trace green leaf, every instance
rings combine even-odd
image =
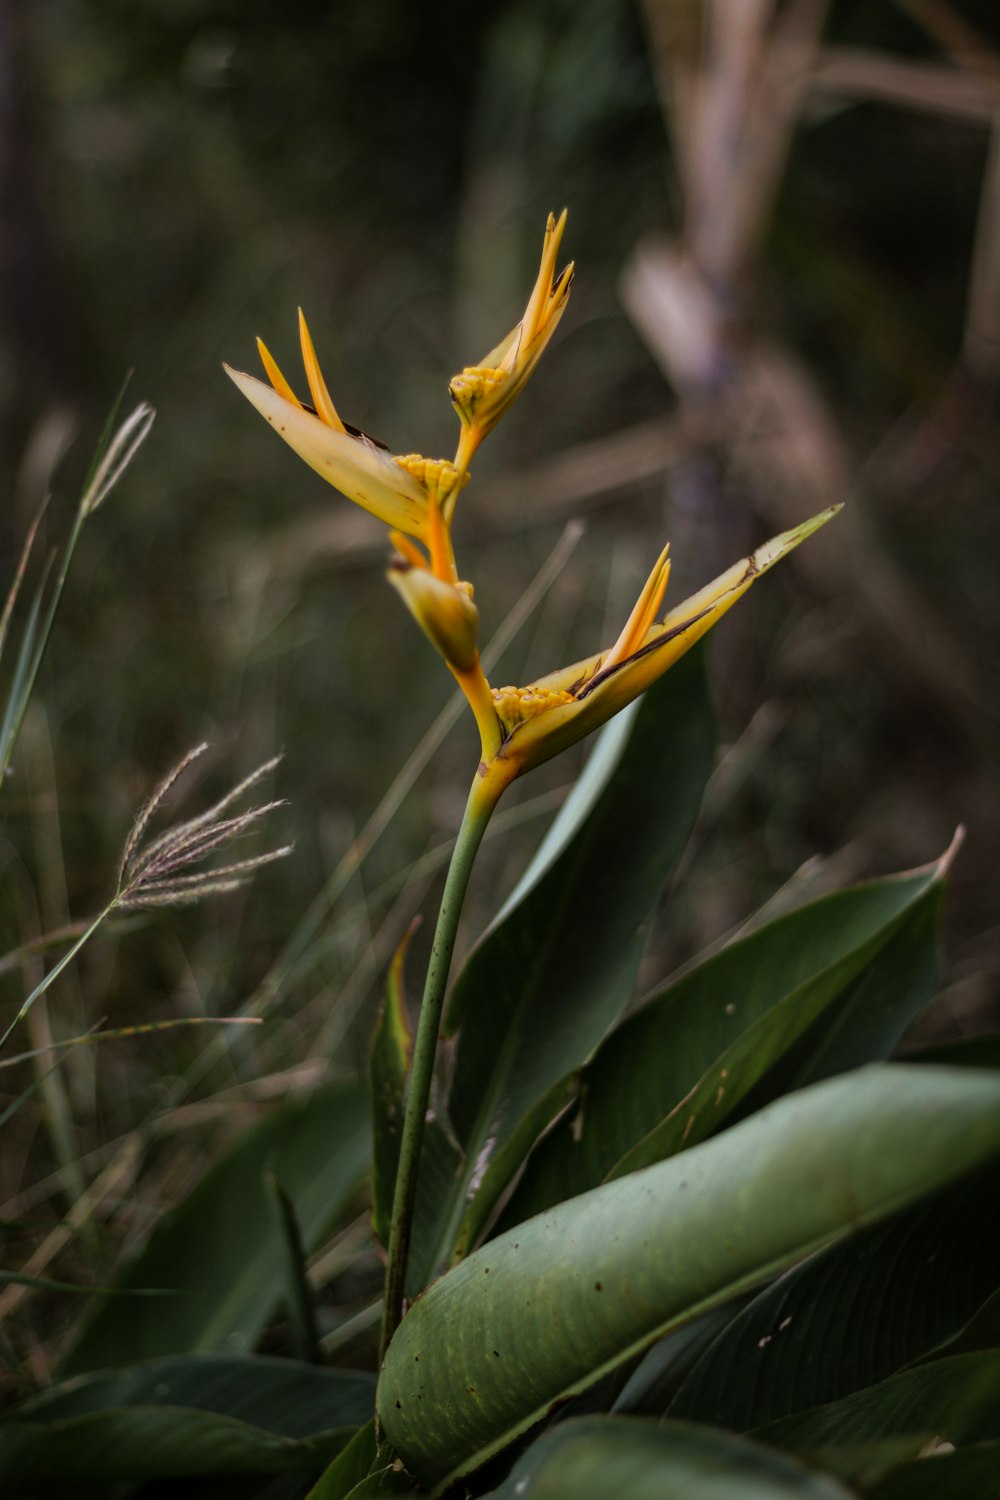
[[[1000,1078],[971,1071],[885,1066],[869,1068],[795,1093],[695,1149],[576,1198],[499,1237],[435,1283],[408,1311],[387,1352],[377,1397],[384,1430],[410,1470],[424,1483],[465,1474],[538,1422],[553,1407],[632,1359],[667,1332],[778,1274],[784,1269],[969,1170],[1000,1149]]]
[[[398,947],[390,967],[385,998],[373,1033],[369,1063],[369,1079],[373,1117],[372,1200],[372,1222],[374,1233],[383,1246],[388,1245],[393,1195],[398,1164],[406,1082],[409,1072],[413,1041],[406,1014],[403,975],[406,952],[416,924],[410,927]]]
[[[799,1464],[760,1445],[728,1433],[677,1424],[660,1425],[634,1418],[592,1417],[559,1424],[536,1442],[515,1466],[505,1484],[495,1491],[492,1500],[607,1500],[610,1495],[629,1500],[783,1500],[850,1500],[849,1492],[832,1479],[811,1473]]]
[[[613,1412],[625,1415],[662,1416],[689,1371],[733,1319],[736,1310],[741,1304],[737,1302],[723,1305],[678,1327],[651,1347],[641,1358],[620,1389],[611,1408]]]
[[[293,1203],[272,1171],[265,1171],[264,1182],[269,1205],[282,1247],[284,1271],[284,1302],[293,1348],[298,1359],[321,1364],[318,1333],[312,1295],[306,1272],[307,1257],[302,1241]]]
[[[708,695],[701,651],[684,658],[628,715],[608,725],[579,783],[522,882],[457,976],[448,1024],[461,1023],[448,1112],[465,1157],[464,1170],[441,1211],[444,1253],[470,1201],[475,1200],[457,1237],[463,1247],[473,1239],[534,1138],[565,1100],[567,1076],[586,1059],[631,998],[651,916],[684,848],[697,813],[714,755],[714,719]],[[517,1136],[518,1150],[503,1150]]]
[[[900,946],[875,973],[898,1028],[926,1001],[936,967],[934,929],[940,886],[939,863],[909,874],[863,884],[808,904],[721,951],[654,996],[612,1033],[581,1076],[578,1106],[541,1141],[502,1219],[504,1229],[613,1175],[662,1159],[716,1129],[774,1064],[840,1002],[898,933]],[[911,982],[897,987],[895,979],[901,953]],[[910,916],[914,926],[900,933]]]
[[[373,1418],[357,1431],[350,1441],[332,1462],[309,1493],[306,1500],[346,1500],[346,1496],[362,1481],[370,1475],[377,1462],[377,1444],[375,1434],[375,1422]]]
[[[977,1445],[951,1453],[941,1452],[898,1466],[867,1491],[868,1500],[1000,1500],[1000,1442]]]
[[[889,925],[884,941],[867,967],[834,1006],[825,1010],[813,1033],[806,1037],[807,1053],[787,1087],[800,1087],[872,1062],[890,1058],[906,1033],[937,992],[940,975],[938,939],[944,894],[944,870],[939,866],[939,878],[896,923]]]
[[[372,1497],[412,1492],[412,1484],[384,1448],[380,1453],[375,1434],[375,1424],[373,1420],[357,1432],[350,1442],[334,1460],[309,1493],[305,1500],[368,1500]]]
[[[667,1117],[615,1164],[608,1175],[615,1178],[688,1148],[718,1130],[737,1109],[748,1112],[797,1087],[869,1060],[867,1042],[889,1030],[891,1046],[932,997],[937,979],[936,940],[941,894],[939,886],[926,891],[913,909],[886,926],[868,943],[793,992],[751,1025],[718,1059]],[[860,1019],[857,1038],[841,1032],[839,1022]],[[831,1035],[816,1037],[831,1010],[835,1017]],[[880,1046],[873,1046],[873,1059],[881,1056]],[[852,1050],[857,1054],[852,1063],[844,1054]],[[798,1055],[804,1048],[809,1055],[803,1062]]]
[[[202,1178],[183,1202],[160,1221],[146,1244],[116,1278],[116,1287],[157,1287],[171,1290],[175,1295],[142,1301],[118,1298],[100,1303],[63,1363],[64,1375],[175,1353],[250,1349],[271,1318],[286,1286],[284,1245],[268,1208],[262,1168],[266,1162],[279,1179],[294,1208],[306,1253],[312,1253],[350,1206],[370,1156],[370,1126],[367,1090],[359,1083],[328,1085],[278,1108],[245,1133]]]
[[[707,1421],[738,1430],[754,1428],[793,1412],[834,1400],[881,1379],[960,1332],[997,1284],[1000,1273],[996,1247],[1000,1239],[1000,1167],[992,1163],[969,1178],[834,1247],[784,1275],[742,1310],[696,1363],[667,1410],[672,1419]]]
[[[441,1206],[450,1201],[461,1166],[461,1154],[453,1138],[438,1118],[427,1118],[425,1125],[420,1160],[417,1210],[414,1221],[407,1265],[406,1283],[407,1295],[411,1300],[418,1295],[433,1277],[441,1254]]]
[[[983,1303],[962,1329],[951,1338],[912,1363],[922,1363],[942,1357],[1000,1347],[1000,1289]]]
[[[235,1356],[168,1357],[121,1371],[108,1371],[69,1380],[21,1404],[0,1427],[0,1469],[7,1484],[163,1478],[209,1474],[315,1472],[340,1449],[371,1410],[374,1382],[367,1376],[326,1370],[292,1361]]]
[[[865,1493],[893,1469],[912,1456],[915,1441],[920,1442],[920,1437],[911,1434],[901,1437],[887,1438],[867,1443],[810,1449],[795,1455],[811,1468],[830,1475]],[[925,1447],[935,1442],[933,1433],[926,1433],[923,1439]]]
[[[226,1474],[314,1473],[347,1441],[348,1432],[336,1432],[305,1439],[287,1439],[232,1418],[177,1407],[112,1409],[48,1426],[11,1420],[0,1426],[0,1467],[7,1485],[97,1482]]]
[[[790,1451],[814,1450],[832,1446],[864,1444],[887,1438],[912,1436],[914,1457],[925,1446],[927,1432],[954,1444],[985,1441],[1000,1437],[1000,1349],[947,1357],[899,1372],[885,1381],[832,1403],[790,1416],[760,1428],[756,1435],[768,1443]]]
[[[371,1417],[375,1378],[365,1372],[331,1370],[292,1360],[250,1355],[204,1354],[165,1357],[118,1370],[106,1370],[66,1379],[19,1403],[11,1416],[39,1422],[55,1422],[116,1407],[162,1405],[189,1407],[234,1417],[286,1437],[305,1437],[333,1426],[355,1426]]]

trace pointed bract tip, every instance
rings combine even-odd
[[[763,572],[817,531],[834,517],[843,507],[842,503],[838,503],[773,538],[756,550],[751,559],[755,572]]]

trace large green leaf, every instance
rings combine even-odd
[[[869,1500],[1000,1500],[1000,1441],[976,1445],[951,1453],[945,1450],[898,1466],[865,1492]]]
[[[611,1407],[612,1412],[625,1415],[662,1416],[690,1370],[732,1320],[745,1298],[718,1307],[678,1327],[651,1347],[639,1360],[635,1368],[620,1387]]]
[[[796,1092],[697,1148],[568,1201],[489,1243],[433,1285],[411,1308],[389,1346],[379,1387],[379,1407],[385,1432],[417,1479],[434,1482],[471,1470],[541,1419],[551,1408],[633,1358],[665,1333],[980,1164],[1000,1148],[1000,1079],[989,1073],[892,1065],[869,1068]]]
[[[207,1172],[184,1201],[160,1221],[143,1249],[126,1265],[117,1280],[118,1287],[156,1287],[177,1294],[143,1300],[116,1298],[101,1301],[63,1364],[65,1375],[176,1353],[251,1348],[275,1310],[286,1286],[286,1252],[277,1223],[269,1209],[264,1173],[272,1171],[292,1205],[306,1252],[311,1253],[350,1204],[370,1156],[370,1121],[367,1091],[361,1084],[329,1085],[279,1108],[242,1135],[225,1156]]]
[[[607,1500],[610,1495],[628,1500],[849,1500],[849,1492],[834,1480],[813,1473],[783,1455],[732,1434],[679,1424],[658,1425],[632,1417],[592,1417],[560,1424],[534,1443],[491,1500]]]
[[[867,883],[808,904],[725,949],[652,998],[612,1033],[581,1076],[578,1106],[541,1141],[502,1219],[503,1229],[601,1181],[607,1176],[661,1159],[716,1130],[774,1065],[837,1006],[854,1005],[859,982],[869,1003],[876,987],[879,1014],[890,1011],[897,1032],[929,998],[936,972],[935,924],[941,881],[939,864],[909,874]]]
[[[742,1310],[693,1367],[669,1407],[669,1416],[685,1420],[708,1421],[737,1430],[753,1429],[787,1414],[834,1400],[881,1379],[960,1332],[1000,1281],[1000,1167],[992,1163],[965,1180],[832,1248],[784,1275]]]
[[[912,1363],[916,1364],[960,1353],[977,1352],[987,1349],[1000,1348],[1000,1289],[998,1289],[976,1311],[963,1328],[952,1337]]]
[[[0,1472],[8,1486],[67,1481],[161,1478],[213,1474],[315,1472],[338,1452],[371,1411],[374,1383],[371,1376],[324,1370],[294,1361],[221,1355],[160,1358],[128,1369],[72,1378],[21,1404],[0,1426]]]
[[[349,1436],[351,1429],[300,1439],[285,1438],[236,1419],[187,1408],[160,1406],[109,1410],[55,1424],[41,1425],[30,1422],[9,1422],[0,1426],[0,1470],[7,1485],[73,1483],[74,1487],[87,1482],[230,1474],[315,1473],[332,1458]]]
[[[856,1055],[844,1068],[884,1057],[880,1042],[888,1031],[890,1048],[933,996],[937,977],[937,930],[942,888],[935,886],[924,892],[914,906],[888,924],[869,942],[794,991],[752,1024],[713,1064],[668,1116],[616,1163],[608,1175],[615,1177],[656,1162],[700,1141],[721,1128],[733,1113],[748,1113],[797,1086],[842,1070],[834,1060],[853,1047]],[[841,1029],[843,1020],[861,1021],[856,1036]],[[830,1032],[823,1025],[833,1014]]]
[[[612,721],[529,871],[457,977],[449,1011],[449,1029],[460,1028],[448,1113],[465,1160],[445,1203],[422,1206],[441,1222],[439,1241],[445,1254],[454,1238],[467,1247],[534,1140],[566,1099],[567,1075],[584,1062],[631,998],[651,916],[684,848],[699,807],[714,755],[714,723],[700,650],[681,660],[622,720]]]
[[[912,1435],[914,1456],[925,1446],[927,1433],[954,1444],[988,1441],[1000,1437],[1000,1349],[947,1357],[904,1370],[877,1385],[863,1389],[841,1400],[787,1417],[758,1429],[757,1435],[766,1442],[790,1451],[811,1451],[839,1445],[857,1445]]]

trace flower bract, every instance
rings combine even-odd
[[[456,672],[468,672],[478,664],[477,642],[479,618],[472,596],[471,585],[439,578],[403,535],[396,533],[391,536],[397,550],[387,575],[416,621],[440,654]]]
[[[312,468],[348,498],[396,530],[424,540],[428,531],[428,508],[432,495],[449,492],[459,478],[452,464],[424,460],[415,455],[394,457],[382,445],[341,421],[323,379],[306,322],[300,310],[299,325],[304,365],[313,405],[300,401],[263,342],[257,342],[270,384],[224,365],[226,372],[251,403],[291,448]]]
[[[667,563],[665,553],[660,556],[624,631],[612,648],[545,676],[524,687],[508,687],[493,691],[494,706],[502,726],[503,740],[495,759],[496,773],[506,781],[547,760],[594,730],[644,692],[717,623],[763,574],[832,517],[841,507],[835,506],[771,540],[670,611],[660,623],[651,623],[650,615],[658,609],[666,584]]]
[[[574,269],[572,262],[556,275],[555,265],[568,214],[565,208],[557,221],[551,213],[548,217],[539,272],[523,317],[511,332],[475,366],[467,367],[450,382],[449,393],[463,426],[457,461],[460,469],[466,467],[479,443],[496,424],[523,387],[544,351],[566,307]]]

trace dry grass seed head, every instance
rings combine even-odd
[[[263,763],[204,812],[170,828],[144,844],[144,838],[151,820],[175,782],[208,747],[204,742],[188,752],[155,789],[138,814],[123,848],[115,904],[120,909],[142,909],[189,904],[209,895],[234,890],[259,868],[291,853],[293,845],[286,845],[218,867],[189,873],[190,867],[235,841],[276,808],[285,805],[283,799],[270,801],[226,819],[219,816],[279,764],[280,757],[274,757]]]

